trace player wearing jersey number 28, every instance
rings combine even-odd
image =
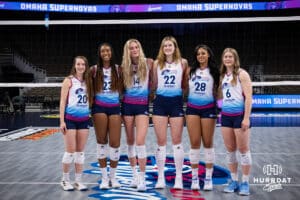
[[[193,61],[191,65],[186,72],[185,79],[185,84],[188,85],[187,89],[188,98],[187,102],[186,119],[187,127],[190,139],[191,147],[189,154],[192,170],[192,180],[191,189],[195,190],[199,190],[198,168],[200,160],[200,147],[202,141],[204,148],[204,157],[206,169],[205,168],[204,190],[212,190],[213,188],[212,176],[213,172],[213,164],[215,160],[215,155],[213,145],[213,139],[216,122],[216,100],[219,81],[219,71],[216,66],[213,52],[207,45],[201,44],[202,45],[197,45],[194,52]]]

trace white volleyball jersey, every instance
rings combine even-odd
[[[165,63],[165,67],[161,70],[159,65],[157,68],[158,83],[157,87],[156,94],[168,97],[181,96],[182,94],[182,87],[181,87],[183,71],[181,62],[175,63],[174,62],[170,64],[169,63]]]
[[[245,102],[241,84],[239,79],[237,79],[237,83],[234,87],[231,83],[231,81],[233,78],[232,74],[228,75],[225,75],[222,81],[222,92],[223,96],[222,109],[222,114],[227,115],[238,115],[243,113],[244,111],[244,104]]]
[[[97,105],[106,106],[104,107],[118,106],[119,104],[119,92],[117,91],[112,91],[111,88],[111,67],[107,68],[108,69],[103,68],[103,87],[102,91],[96,94],[95,97],[95,102]]]
[[[209,67],[203,70],[202,71],[199,67],[191,77],[190,76],[189,83],[189,84],[188,104],[192,106],[200,106],[200,107],[209,105],[214,103],[215,100],[213,94],[214,80],[210,73]]]
[[[144,105],[148,104],[149,86],[149,68],[147,65],[147,70],[146,79],[143,81],[142,82],[135,72],[135,74],[133,76],[133,83],[131,87],[125,89],[124,98],[123,97],[123,102],[131,104],[137,104]]]
[[[83,121],[88,119],[90,113],[89,108],[87,95],[86,86],[85,82],[81,82],[81,81],[74,77],[70,77],[71,82],[71,86],[69,90],[65,112],[65,117],[70,120],[79,121]]]

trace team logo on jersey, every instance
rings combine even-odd
[[[167,75],[177,74],[177,70],[174,70],[166,69],[162,71],[161,74],[162,75],[164,76]]]
[[[145,192],[139,192],[134,188],[129,187],[132,176],[132,170],[130,164],[126,155],[122,155],[120,158],[116,174],[117,178],[121,184],[121,188],[116,189],[100,190],[98,186],[92,188],[96,192],[88,197],[99,199],[121,199],[119,198],[128,199],[169,199],[164,196],[164,192],[160,193],[159,190],[155,190],[154,188],[157,178],[157,167],[156,162],[154,156],[148,156],[147,161],[145,179],[146,177],[147,191]],[[175,181],[175,176],[176,174],[174,161],[173,157],[167,157],[165,167],[165,176],[167,188],[165,189],[169,190],[171,195],[176,198],[184,199],[184,195],[188,193],[189,195],[193,196],[197,199],[200,195],[200,191],[194,191],[190,190],[192,176],[191,175],[191,171],[190,162],[188,159],[184,159],[183,172],[183,182],[184,190],[176,190],[172,189]],[[225,184],[229,176],[229,171],[225,169],[215,165],[213,173],[213,184]],[[204,183],[205,173],[205,163],[201,162],[200,161],[198,175],[199,173],[200,187],[202,188]],[[99,166],[97,162],[91,164],[92,169],[84,171],[84,173],[99,175],[101,175],[101,171],[99,170]],[[101,182],[99,179],[99,183]]]
[[[192,79],[193,83],[194,82],[201,79],[203,77],[196,75],[194,75]]]
[[[78,88],[77,90],[76,88],[75,94],[80,94],[84,93],[84,89],[82,88]]]
[[[169,69],[166,69],[162,71],[161,74],[162,75],[167,75],[171,72],[170,71]]]
[[[227,83],[223,83],[222,85],[222,89],[224,89],[229,88],[229,84]]]
[[[208,82],[209,81],[209,77],[205,76],[194,75],[192,78],[193,83],[194,82],[198,81],[202,80],[200,81],[204,81]]]

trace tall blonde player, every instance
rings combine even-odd
[[[182,169],[184,156],[184,152],[182,142],[182,135],[184,119],[183,106],[183,95],[182,88],[183,76],[188,65],[187,60],[182,58],[175,38],[171,36],[167,36],[162,40],[158,55],[153,66],[153,83],[156,97],[153,102],[153,122],[158,144],[156,155],[156,161],[158,169],[158,179],[155,188],[165,188],[165,183],[164,168],[166,156],[167,130],[168,122],[170,125],[173,148],[174,159],[176,170],[176,177],[174,187],[176,189],[183,189],[182,176]]]
[[[130,39],[124,44],[122,67],[124,86],[125,89],[121,109],[126,132],[127,143],[128,147],[128,156],[133,173],[133,179],[130,185],[132,187],[137,187],[137,191],[146,191],[146,183],[145,179],[146,161],[147,156],[146,151],[145,140],[149,124],[149,104],[148,100],[150,91],[150,78],[153,62],[153,60],[145,57],[142,47],[139,41],[135,39]],[[137,153],[139,168],[139,172],[137,175],[136,166],[136,155]]]

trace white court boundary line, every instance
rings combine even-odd
[[[131,24],[173,24],[184,23],[182,24],[191,23],[224,23],[247,22],[264,22],[287,21],[300,21],[300,16],[287,16],[285,17],[250,17],[228,18],[186,18],[152,19],[126,19],[104,20],[47,20],[49,21],[41,20],[1,20],[0,25],[31,25],[29,26],[36,25],[93,25],[102,25]]]

